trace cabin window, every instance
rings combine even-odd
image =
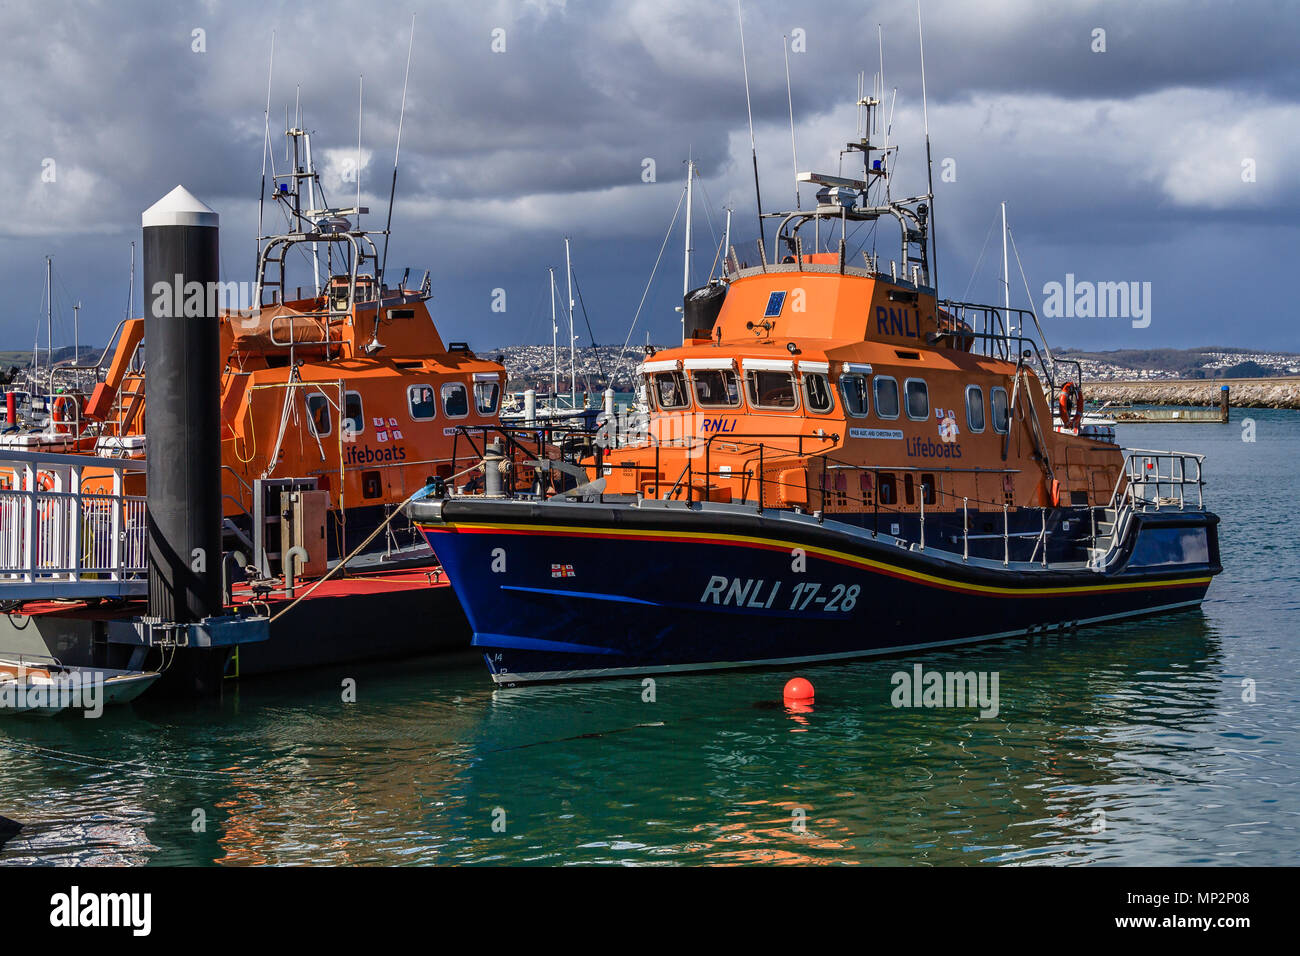
[[[330,406],[330,399],[322,392],[312,392],[307,395],[306,402],[309,415],[309,422],[312,433],[317,437],[325,437],[331,434],[332,426]]]
[[[990,400],[992,422],[994,430],[1002,435],[1008,432],[1008,397],[1006,389],[1001,387],[993,387]]]
[[[965,390],[967,423],[969,431],[973,433],[979,433],[984,431],[986,425],[984,403],[982,388],[977,385],[968,385]]]
[[[345,404],[343,418],[343,426],[345,430],[345,435],[358,435],[364,431],[364,418],[362,398],[359,392],[347,391],[345,395]]]
[[[496,412],[500,397],[500,384],[496,381],[478,381],[474,383],[475,406],[479,416],[491,416]]]
[[[689,393],[686,386],[685,377],[680,370],[655,374],[655,392],[660,408],[665,409],[687,408],[690,404]]]
[[[864,375],[856,373],[841,375],[840,384],[845,411],[852,417],[865,417],[869,410],[869,403],[867,381]]]
[[[408,386],[407,392],[410,417],[416,421],[425,421],[432,420],[436,414],[435,394],[432,386],[425,384]]]
[[[747,370],[746,378],[750,404],[756,408],[792,410],[798,407],[798,402],[793,375],[789,372],[768,370]]]
[[[465,417],[469,414],[468,397],[465,385],[460,382],[449,382],[443,384],[441,388],[441,398],[445,415],[450,418],[460,418]]]
[[[927,383],[920,379],[906,379],[905,384],[905,392],[907,415],[911,420],[928,420],[930,408]]]
[[[882,419],[895,419],[899,417],[899,397],[897,381],[891,377],[883,376],[875,376],[873,383],[876,414]]]
[[[739,385],[736,373],[728,368],[721,370],[696,370],[691,373],[697,403],[702,407],[735,407],[741,404]]]
[[[830,412],[833,408],[833,400],[827,375],[820,373],[811,373],[803,375],[804,381],[805,395],[808,407],[812,412],[823,413]]]
[[[880,504],[891,505],[897,503],[897,492],[896,479],[894,473],[882,473],[877,476],[878,500]]]

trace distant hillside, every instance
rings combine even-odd
[[[8,369],[14,366],[26,369],[32,362],[32,350],[14,350],[0,351],[0,369]],[[53,348],[53,359],[56,364],[73,361],[75,353],[72,346]],[[80,349],[81,362],[92,362],[97,360],[103,351],[102,347],[82,345]],[[43,367],[48,360],[46,351],[42,346],[39,361]]]
[[[1059,358],[1081,361],[1086,380],[1165,379],[1232,379],[1300,375],[1300,354],[1283,352],[1264,352],[1241,348],[1219,347],[1204,347],[1188,349],[1132,349],[1096,352],[1076,349],[1057,350],[1054,354]]]

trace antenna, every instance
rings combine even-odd
[[[271,149],[269,138],[269,109],[270,105],[275,39],[275,32],[273,29],[271,40],[271,52],[268,73],[266,104],[264,112],[264,147],[262,153],[262,166],[261,183],[258,206],[259,218],[256,240],[257,248],[257,255],[255,263],[255,273],[260,264],[261,246],[260,246],[263,224],[263,213],[267,159]],[[130,301],[128,301],[128,316],[130,309]]]
[[[738,19],[742,52],[742,62],[746,95],[749,130],[751,141],[751,151],[755,183],[756,199],[760,237],[764,248],[766,248],[765,234],[761,201],[752,114],[752,107],[747,70],[747,62],[744,39],[741,0],[737,0]]]
[[[357,230],[361,229],[361,206],[360,202],[361,180],[361,169],[362,119],[364,74],[360,74],[359,79],[358,112],[358,134],[356,168],[356,198],[355,205],[357,209]]]
[[[921,0],[917,0],[918,39],[919,41],[924,127],[926,144],[928,182],[930,206],[929,236],[932,250],[931,257],[932,285],[937,291],[938,285],[937,252],[937,240],[934,225],[933,202],[934,198],[931,147],[928,119],[928,104],[926,90],[924,51],[921,17]]]
[[[1002,201],[1001,206],[1003,262],[1004,307],[1005,313],[1004,336],[1009,349],[1012,331],[1010,316],[1009,291],[1009,266],[1008,261],[1007,238],[1006,203]]]
[[[880,67],[879,80],[879,92],[878,99],[881,113],[883,113],[884,94],[887,89],[885,67],[883,52],[883,26],[878,23],[878,47]],[[885,176],[885,194],[887,202],[890,194],[889,183],[889,171],[892,165],[888,159],[890,123],[892,120],[892,104],[891,106],[890,122],[885,123],[883,134],[883,149]],[[876,116],[879,127],[879,112]]]
[[[791,84],[789,64],[789,51],[788,36],[783,35],[783,45],[785,61],[785,69],[787,85],[787,94],[790,122],[792,156],[795,179],[796,210],[801,208],[798,184],[798,165],[795,138],[795,128],[793,112]]]
[[[130,259],[129,274],[128,297],[127,306],[124,318],[131,318],[134,299],[135,255],[135,241],[130,241]]]
[[[414,12],[411,19],[410,35],[408,43],[408,52],[396,144],[392,181],[390,189],[390,200],[384,234],[384,248],[378,277],[379,293],[381,300],[383,295],[383,277],[385,272],[393,207],[397,177],[401,137],[404,120],[404,115],[413,43],[415,20]]]

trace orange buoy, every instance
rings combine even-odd
[[[814,688],[809,680],[799,677],[788,681],[784,687],[783,696],[786,703],[811,703],[814,699]]]

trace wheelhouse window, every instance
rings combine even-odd
[[[345,401],[343,419],[343,425],[346,434],[357,435],[364,432],[365,424],[362,398],[359,392],[347,391],[345,395]]]
[[[898,385],[896,380],[887,376],[876,376],[873,381],[875,407],[877,416],[883,419],[897,419],[900,413]]]
[[[817,372],[815,373],[805,373],[803,377],[804,381],[805,396],[809,410],[819,413],[827,413],[833,409],[833,399],[827,374]]]
[[[793,374],[786,371],[751,369],[745,373],[750,404],[755,408],[791,410],[798,408],[798,401]]]
[[[654,390],[660,409],[674,409],[685,408],[690,405],[689,393],[686,385],[685,376],[679,371],[657,373],[654,377]]]
[[[1008,418],[1009,412],[1008,397],[1006,389],[1001,387],[993,387],[990,396],[991,413],[993,428],[998,434],[1005,434],[1008,430]]]
[[[500,383],[495,380],[483,380],[474,382],[475,409],[480,416],[492,416],[497,410],[500,399]]]
[[[967,423],[969,431],[973,433],[979,433],[985,430],[986,424],[984,402],[982,388],[977,385],[968,385],[965,391]]]
[[[321,392],[310,392],[306,398],[310,427],[315,437],[326,437],[332,433],[332,426],[331,403],[329,397]]]
[[[905,384],[905,394],[907,414],[911,420],[928,420],[930,409],[927,383],[920,379],[906,379]]]
[[[735,372],[729,369],[720,370],[693,370],[692,379],[697,404],[703,407],[738,407],[741,403],[738,378]]]
[[[851,417],[865,417],[869,410],[869,396],[866,376],[859,373],[851,373],[840,376],[840,387],[845,410]]]
[[[428,383],[409,386],[407,390],[408,406],[411,419],[415,421],[425,421],[432,420],[436,414],[436,406],[434,389]]]
[[[448,382],[441,385],[441,399],[445,415],[450,418],[462,418],[467,416],[469,412],[468,395],[465,385],[460,382]]]

